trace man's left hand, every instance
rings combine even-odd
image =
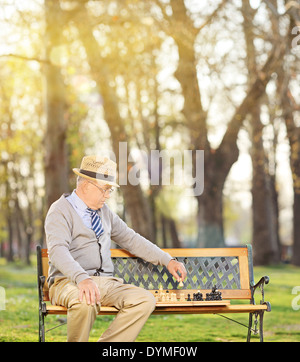
[[[173,275],[178,282],[183,281],[186,277],[187,273],[183,263],[177,261],[177,260],[171,259],[167,266],[168,271]],[[180,275],[178,273],[179,271]]]

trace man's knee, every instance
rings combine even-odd
[[[100,307],[95,305],[90,305],[85,302],[85,300],[84,299],[81,303],[78,299],[76,302],[76,300],[72,302],[68,309],[69,311],[77,313],[83,316],[96,316],[97,312],[99,311]]]
[[[151,292],[145,290],[145,292],[143,298],[143,302],[149,311],[151,310],[151,314],[152,312],[156,306],[156,302],[155,298]]]

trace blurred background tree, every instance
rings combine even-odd
[[[36,243],[43,243],[43,221],[50,204],[65,192],[70,192],[76,183],[71,168],[78,167],[84,154],[112,151],[119,161],[120,143],[126,143],[126,174],[119,177],[128,177],[137,163],[142,164],[141,183],[123,185],[110,202],[111,207],[138,232],[163,247],[215,247],[253,243],[255,264],[268,264],[289,260],[300,266],[299,177],[299,101],[300,97],[299,72],[300,41],[295,43],[295,29],[300,31],[298,2],[279,0],[233,0],[229,1],[163,0],[136,1],[132,0],[43,0],[14,1],[0,0],[1,74],[0,97],[0,181],[0,255],[12,260],[19,258],[30,261],[29,256]],[[194,197],[185,196],[185,187],[175,186],[176,173],[173,169],[171,186],[164,185],[162,179],[164,170],[159,167],[158,184],[152,184],[151,150],[192,150],[194,175],[197,168],[196,150],[204,150],[204,192]]]

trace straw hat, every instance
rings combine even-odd
[[[80,169],[76,168],[73,169],[73,172],[77,175],[90,180],[96,181],[100,184],[105,185],[110,185],[116,187],[120,186],[116,183],[116,172],[117,164],[111,160],[106,157],[92,155],[83,157],[81,164]]]

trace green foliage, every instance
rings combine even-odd
[[[262,119],[266,131],[262,135],[266,148],[266,158],[275,159],[270,152],[276,144],[285,146],[284,137],[272,126],[272,122],[282,125],[284,116],[296,110],[295,105],[284,106],[278,95],[286,92],[276,85],[276,79],[290,87],[289,97],[292,104],[299,87],[298,55],[294,53],[276,58],[285,60],[274,72],[263,66],[272,45],[288,43],[283,36],[288,35],[291,11],[281,14],[275,1],[272,11],[268,11],[270,2],[241,2],[249,5],[249,18],[255,15],[255,22],[250,24],[254,32],[257,69],[264,69],[265,74],[249,68],[240,2],[219,1],[139,1],[133,0],[87,1],[3,2],[0,18],[0,37],[3,45],[0,57],[0,159],[0,241],[10,245],[11,254],[27,254],[20,250],[25,247],[19,235],[32,236],[32,240],[40,239],[47,191],[43,181],[54,182],[44,175],[44,168],[50,167],[56,140],[62,140],[54,135],[61,135],[67,152],[57,153],[67,159],[61,165],[68,167],[70,190],[76,178],[70,169],[77,166],[85,153],[98,152],[109,149],[119,141],[126,141],[132,150],[141,150],[150,153],[151,149],[163,150],[205,148],[206,158],[205,170],[207,178],[203,195],[196,202],[203,218],[207,216],[209,223],[221,223],[216,211],[215,221],[209,218],[209,208],[213,209],[214,193],[220,196],[227,170],[236,144],[235,137],[245,116],[239,113],[230,121],[247,93],[248,78],[268,79],[268,74],[275,74],[263,96],[258,94],[263,106]],[[135,204],[150,207],[156,206],[154,221],[165,215],[175,220],[183,242],[189,242],[197,232],[195,206],[189,203],[179,204],[185,195],[174,188],[165,187],[156,199],[155,189],[148,188],[145,199]],[[225,236],[233,236],[240,242],[251,239],[250,206],[246,211],[233,201],[235,196],[242,202],[244,197],[238,191],[250,192],[245,175],[236,191],[231,184],[232,178],[227,178],[230,200],[225,200],[223,219]],[[299,155],[298,133],[291,118],[287,133],[292,135],[291,151],[292,171],[295,191],[299,186],[296,166]],[[286,171],[281,171],[285,187],[278,189],[280,216],[282,220],[282,193],[285,188],[291,194],[291,180],[286,181]],[[53,92],[58,103],[47,100],[47,90],[52,82],[57,85]],[[60,117],[47,118],[47,110],[61,108]],[[217,148],[224,134],[233,139],[225,147]],[[19,203],[19,223],[13,223],[10,217]],[[239,147],[250,139],[245,133],[251,126],[248,119]],[[47,130],[46,124],[57,123],[53,137]],[[51,64],[53,72],[61,81],[56,82],[56,77],[45,77]],[[292,203],[289,195],[284,206],[290,215]],[[251,96],[243,109],[253,110]],[[265,237],[258,248],[263,249],[270,238]],[[117,207],[123,210],[123,200],[120,196]],[[289,160],[288,153],[279,163]],[[32,235],[26,232],[35,225]],[[266,163],[264,156],[258,163]],[[286,71],[280,76],[280,67]],[[290,240],[291,231],[289,227],[287,233]],[[280,32],[273,32],[280,25]],[[125,213],[129,209],[125,203]],[[289,224],[293,218],[288,216]],[[91,56],[87,50],[91,47]]]
[[[6,292],[6,310],[0,311],[0,320],[1,326],[0,341],[38,341],[38,294],[37,294],[35,267],[25,267],[21,265],[11,264],[4,265],[0,264],[0,286],[4,287]],[[211,341],[246,341],[247,329],[215,315],[158,315],[151,316],[138,337],[137,341],[144,342],[188,342]],[[289,341],[300,342],[299,311],[293,311],[292,306],[292,300],[296,297],[292,293],[292,289],[299,284],[299,275],[300,269],[287,265],[283,265],[276,267],[258,267],[254,269],[256,283],[262,275],[270,276],[270,284],[265,287],[265,300],[270,301],[272,306],[272,311],[265,314],[264,323],[265,341],[270,342]],[[97,341],[102,332],[106,329],[114,317],[110,316],[103,316],[97,318],[90,335],[90,341]],[[66,341],[66,324],[47,333],[46,341]],[[46,329],[50,329],[65,320],[65,316],[46,316]],[[248,323],[248,315],[236,314],[227,316],[244,324]],[[257,336],[252,336],[254,342],[259,340]],[[257,303],[261,300],[258,292],[257,297]]]

